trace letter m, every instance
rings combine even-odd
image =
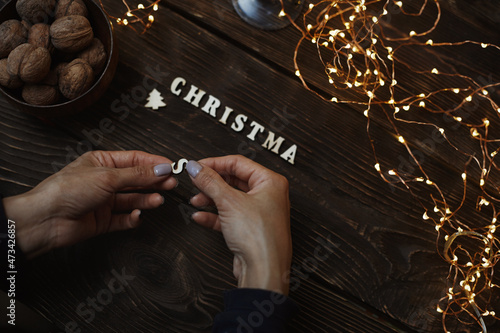
[[[262,145],[265,148],[272,151],[277,154],[279,154],[279,149],[284,141],[285,139],[281,136],[276,139],[275,138],[275,134],[271,131],[269,131],[268,135],[265,141]]]

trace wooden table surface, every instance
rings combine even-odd
[[[373,169],[374,160],[366,130],[366,119],[356,107],[327,103],[305,89],[293,72],[293,50],[301,34],[292,27],[272,32],[259,30],[246,24],[237,16],[229,0],[163,0],[152,28],[143,36],[123,27],[114,27],[120,51],[117,73],[109,89],[95,105],[75,117],[44,119],[20,113],[0,96],[0,192],[7,196],[25,192],[87,150],[142,150],[176,160],[183,157],[193,159],[232,154],[242,154],[286,176],[290,182],[292,232],[294,249],[291,296],[302,309],[293,321],[289,332],[440,332],[442,316],[436,312],[437,301],[446,294],[449,265],[437,254],[435,225],[422,219],[422,210],[404,189],[387,185]],[[142,213],[144,222],[137,230],[105,235],[72,247],[55,251],[34,260],[30,272],[30,291],[25,303],[53,322],[64,332],[65,325],[81,328],[81,332],[210,332],[214,315],[222,310],[222,291],[236,287],[232,271],[232,257],[220,234],[190,223],[188,199],[196,192],[187,175],[180,174],[178,189],[165,193],[166,203],[160,208]],[[445,40],[479,39],[499,44],[500,7],[483,0],[469,1],[448,1],[456,6],[451,13],[448,2],[444,3],[441,36]],[[494,83],[500,81],[498,54],[466,52],[453,55],[435,52],[434,56],[442,56],[453,66],[466,68],[477,77],[491,78]],[[89,316],[88,300],[100,296],[117,272],[132,276],[124,290],[114,294],[111,302]],[[453,184],[448,175],[456,172],[452,157],[444,153],[427,155],[427,166],[448,185]],[[384,157],[398,159],[399,151],[387,142],[394,140],[387,126],[374,119],[371,133]],[[269,130],[285,139],[278,154],[261,147]],[[148,94],[154,87],[161,93],[167,106],[156,111],[146,107]],[[319,91],[328,92],[323,72],[310,68],[309,82]],[[193,85],[206,92],[198,107],[183,100]],[[202,110],[210,95],[221,101],[216,117]],[[230,127],[239,114],[249,117],[243,130],[239,132]],[[298,146],[293,164],[279,156],[294,145]],[[449,328],[456,332],[479,332],[479,326],[458,325]],[[248,138],[253,121],[266,129],[253,140]],[[178,96],[173,93],[171,85],[179,77],[186,81]],[[429,83],[403,77],[406,87],[424,86]],[[226,106],[233,109],[224,125],[220,120]],[[120,0],[105,0],[108,8],[119,8]],[[499,324],[487,321],[492,332],[500,331]],[[414,62],[424,61],[426,55],[414,55]],[[500,305],[496,294],[491,304]]]

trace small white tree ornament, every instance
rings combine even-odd
[[[154,109],[152,110],[156,110],[160,107],[163,107],[167,105],[163,102],[163,98],[158,90],[154,89],[150,92],[148,99],[147,97],[148,103],[144,106],[147,107]]]

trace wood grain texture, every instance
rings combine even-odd
[[[1,171],[2,191],[12,194],[30,188],[53,171],[53,160],[61,166],[88,149],[138,149],[166,156],[173,160],[240,153],[286,176],[291,183],[292,225],[294,249],[292,297],[303,309],[292,324],[291,332],[380,332],[402,331],[435,332],[440,330],[440,319],[435,310],[436,300],[445,294],[447,266],[436,253],[434,225],[421,220],[422,211],[407,193],[384,183],[373,171],[373,158],[364,128],[366,119],[354,109],[324,102],[305,90],[293,75],[290,64],[296,32],[290,29],[266,33],[247,27],[231,10],[230,1],[166,2],[158,13],[153,29],[141,37],[118,26],[116,33],[120,48],[120,63],[113,84],[97,105],[77,116],[44,123],[16,112],[1,99],[2,148]],[[33,291],[27,302],[61,327],[74,320],[84,332],[209,332],[214,315],[222,309],[222,290],[234,287],[231,256],[219,234],[205,230],[185,219],[188,198],[194,193],[187,175],[179,175],[180,187],[166,194],[166,204],[159,209],[145,213],[143,225],[138,230],[103,236],[68,249],[56,251],[33,262],[31,283]],[[261,148],[262,135],[254,142],[246,138],[251,128],[238,133],[182,99],[191,83],[220,99],[223,106],[234,108],[234,114],[242,113],[269,129],[274,125],[287,144],[297,144],[299,148],[295,166],[290,165],[275,154]],[[123,270],[135,278],[87,323],[77,311],[77,307],[103,294],[114,272]],[[384,153],[384,162],[396,161],[404,152],[387,129],[375,121],[370,134]],[[434,176],[450,185],[460,172],[447,162],[448,153],[444,149],[429,155],[426,162]],[[153,84],[162,94],[168,107],[155,111],[145,108],[147,94]],[[170,84],[176,76],[183,76],[189,82],[180,98],[170,93]],[[111,132],[98,136],[102,119],[109,119],[114,126]],[[313,257],[317,247],[329,254],[323,261]],[[312,76],[315,84],[322,90],[322,78]],[[455,332],[467,332],[470,328],[457,325]],[[105,3],[111,7],[120,3],[113,0]],[[84,133],[94,133],[93,141]],[[459,193],[450,193],[451,197],[458,198]],[[419,132],[422,139],[429,133]]]

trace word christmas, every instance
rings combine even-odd
[[[253,120],[249,125],[251,130],[247,136],[250,140],[255,141],[258,134],[267,132],[267,136],[261,146],[273,152],[291,164],[294,164],[297,151],[297,145],[293,144],[286,150],[281,149],[285,140],[283,137],[279,136],[276,139],[276,134]],[[171,84],[171,93],[180,97],[183,95],[183,100],[200,109],[200,103],[207,93],[194,85],[191,85],[187,94],[182,94],[187,82],[183,77],[176,77]],[[208,95],[208,97],[201,108],[201,110],[213,117],[217,118],[217,113],[222,110],[220,100],[212,95]],[[243,131],[249,118],[243,114],[237,114],[229,127],[234,131],[239,132]],[[226,106],[223,111],[218,120],[222,124],[227,125],[230,117],[234,110]]]

